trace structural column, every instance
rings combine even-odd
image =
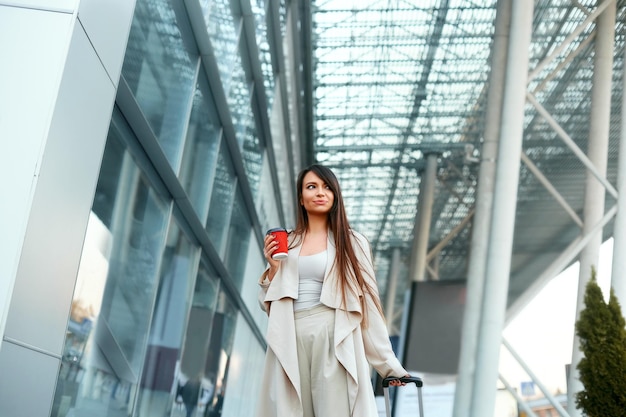
[[[516,17],[511,20],[509,51],[515,51],[507,55],[507,67],[504,86],[503,103],[499,139],[491,225],[489,235],[489,244],[485,275],[485,288],[479,330],[479,335],[475,375],[473,384],[474,392],[469,415],[475,417],[493,416],[494,412],[501,340],[506,310],[517,197],[523,129],[524,109],[528,71],[528,53],[531,36],[533,12],[533,2],[513,0],[511,15]]]
[[[492,210],[498,141],[502,104],[502,94],[506,69],[507,52],[511,15],[511,0],[500,0],[497,7],[494,39],[486,114],[484,138],[481,153],[481,161],[472,231],[471,250],[468,269],[466,304],[463,320],[462,339],[453,413],[453,417],[468,417],[473,393],[473,383],[478,337],[478,331],[484,286],[484,278],[489,240],[489,229]]]
[[[419,282],[425,280],[426,266],[432,211],[436,178],[437,162],[438,154],[431,153],[426,156],[426,167],[420,183],[420,192],[418,198],[418,203],[416,220],[411,257],[410,270],[410,278],[412,282]]]
[[[410,291],[410,303],[415,302],[418,282],[425,281],[429,237],[437,169],[437,154],[432,153],[426,156],[426,168],[422,175],[418,200],[417,210],[412,249],[410,255],[409,271]],[[404,348],[402,351],[406,354],[409,337],[405,337]],[[409,314],[406,327],[411,329],[411,318]]]
[[[593,84],[591,94],[591,106],[588,148],[588,156],[601,176],[606,176],[610,117],[614,34],[616,9],[615,2],[611,0],[603,0],[612,2],[596,20],[596,30]],[[589,233],[597,223],[601,221],[604,213],[605,188],[591,172],[587,171],[585,189],[583,234]],[[590,279],[592,267],[597,267],[599,258],[599,252],[602,241],[602,230],[598,230],[580,254],[580,264],[578,294],[576,308],[576,321],[584,307],[584,295],[586,286]],[[575,335],[568,384],[568,411],[572,417],[581,415],[581,411],[575,408],[575,394],[583,389],[576,367],[583,356],[579,349],[579,338]]]
[[[397,283],[399,274],[400,254],[400,247],[395,246],[392,250],[392,253],[390,263],[390,269],[388,278],[386,300],[385,306],[388,330],[390,335],[394,334],[393,318],[395,313],[394,309],[397,290]]]
[[[618,210],[615,218],[613,236],[614,240],[612,264],[612,271],[611,284],[615,294],[622,307],[622,313],[626,313],[626,259],[623,255],[626,251],[626,94],[622,94],[621,132],[620,141],[618,163],[617,183],[618,199]],[[622,91],[626,91],[626,64],[623,67],[623,84]],[[625,48],[623,58],[626,63],[626,50]]]

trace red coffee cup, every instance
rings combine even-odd
[[[272,259],[276,260],[280,260],[284,259],[288,257],[288,244],[287,233],[286,229],[282,228],[273,228],[269,230],[268,229],[267,234],[271,234],[278,243],[278,245],[272,255]]]

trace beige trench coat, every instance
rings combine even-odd
[[[334,240],[330,235],[327,246],[328,254],[325,276],[321,294],[321,303],[336,310],[334,336],[336,357],[348,373],[348,388],[351,417],[377,417],[378,413],[371,383],[369,363],[382,377],[403,376],[407,373],[393,352],[384,320],[369,297],[367,318],[368,328],[361,327],[362,313],[359,299],[348,292],[347,308],[343,306],[341,293],[338,289],[338,276],[332,267],[335,256]],[[261,391],[256,417],[299,417],[303,415],[300,388],[293,307],[293,300],[298,298],[298,260],[301,247],[297,246],[289,250],[289,257],[284,260],[271,283],[266,278],[267,271],[263,274],[259,283],[261,287],[259,300],[265,311],[269,311],[268,327],[266,336],[268,345]],[[356,255],[365,272],[364,277],[372,280],[371,284],[376,288],[370,245],[364,235],[354,232],[353,243]]]

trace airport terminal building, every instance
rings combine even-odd
[[[344,2],[295,0],[0,0],[0,395],[0,417],[180,417],[191,403],[194,417],[241,417],[254,415],[264,366],[266,317],[258,303],[258,280],[265,267],[262,241],[268,228],[295,226],[295,177],[302,168],[318,160],[334,169],[342,185],[351,225],[370,239],[391,337],[405,368],[456,383],[447,399],[455,417],[490,417],[502,376],[497,373],[503,327],[552,277],[579,260],[583,272],[596,265],[600,243],[613,236],[618,255],[626,251],[626,107],[624,99],[626,24],[626,0],[492,0],[484,2],[457,0]],[[622,300],[626,299],[626,257],[613,257],[613,284]],[[577,314],[588,275],[580,273]],[[575,339],[571,370],[580,358]],[[513,387],[506,395],[523,405]]]

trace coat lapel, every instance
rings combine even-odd
[[[327,246],[328,253],[326,269],[320,300],[325,305],[332,308],[361,313],[361,306],[359,298],[349,291],[346,293],[346,305],[344,302],[340,284],[340,278],[334,265],[336,254],[336,249],[332,233],[329,232]],[[360,259],[357,254],[357,259]]]
[[[329,234],[328,251],[328,260],[325,278],[321,296],[321,302],[335,310],[335,323],[334,334],[335,356],[346,370],[348,375],[348,391],[351,415],[357,415],[354,414],[357,403],[358,392],[363,381],[359,381],[359,376],[363,371],[355,354],[356,348],[354,338],[354,334],[360,334],[360,327],[362,316],[360,299],[363,295],[359,288],[359,297],[351,291],[347,291],[345,304],[342,295],[339,276],[335,268],[332,268],[336,255],[336,249],[332,235]],[[359,262],[368,262],[361,255],[360,251],[355,250],[356,257]],[[367,375],[367,368],[364,375]]]
[[[276,357],[297,394],[301,405],[301,387],[298,366],[297,349],[295,335],[295,322],[293,310],[293,300],[298,298],[298,287],[299,281],[298,262],[301,244],[288,251],[288,258],[282,261],[278,271],[267,291],[264,301],[271,304],[267,333],[267,342]]]
[[[301,385],[298,364],[298,358],[297,354],[295,322],[293,311],[293,300],[289,298],[285,298],[280,300],[273,302],[270,311],[270,319],[268,320],[267,339],[268,344],[284,370],[298,396],[301,404]]]

